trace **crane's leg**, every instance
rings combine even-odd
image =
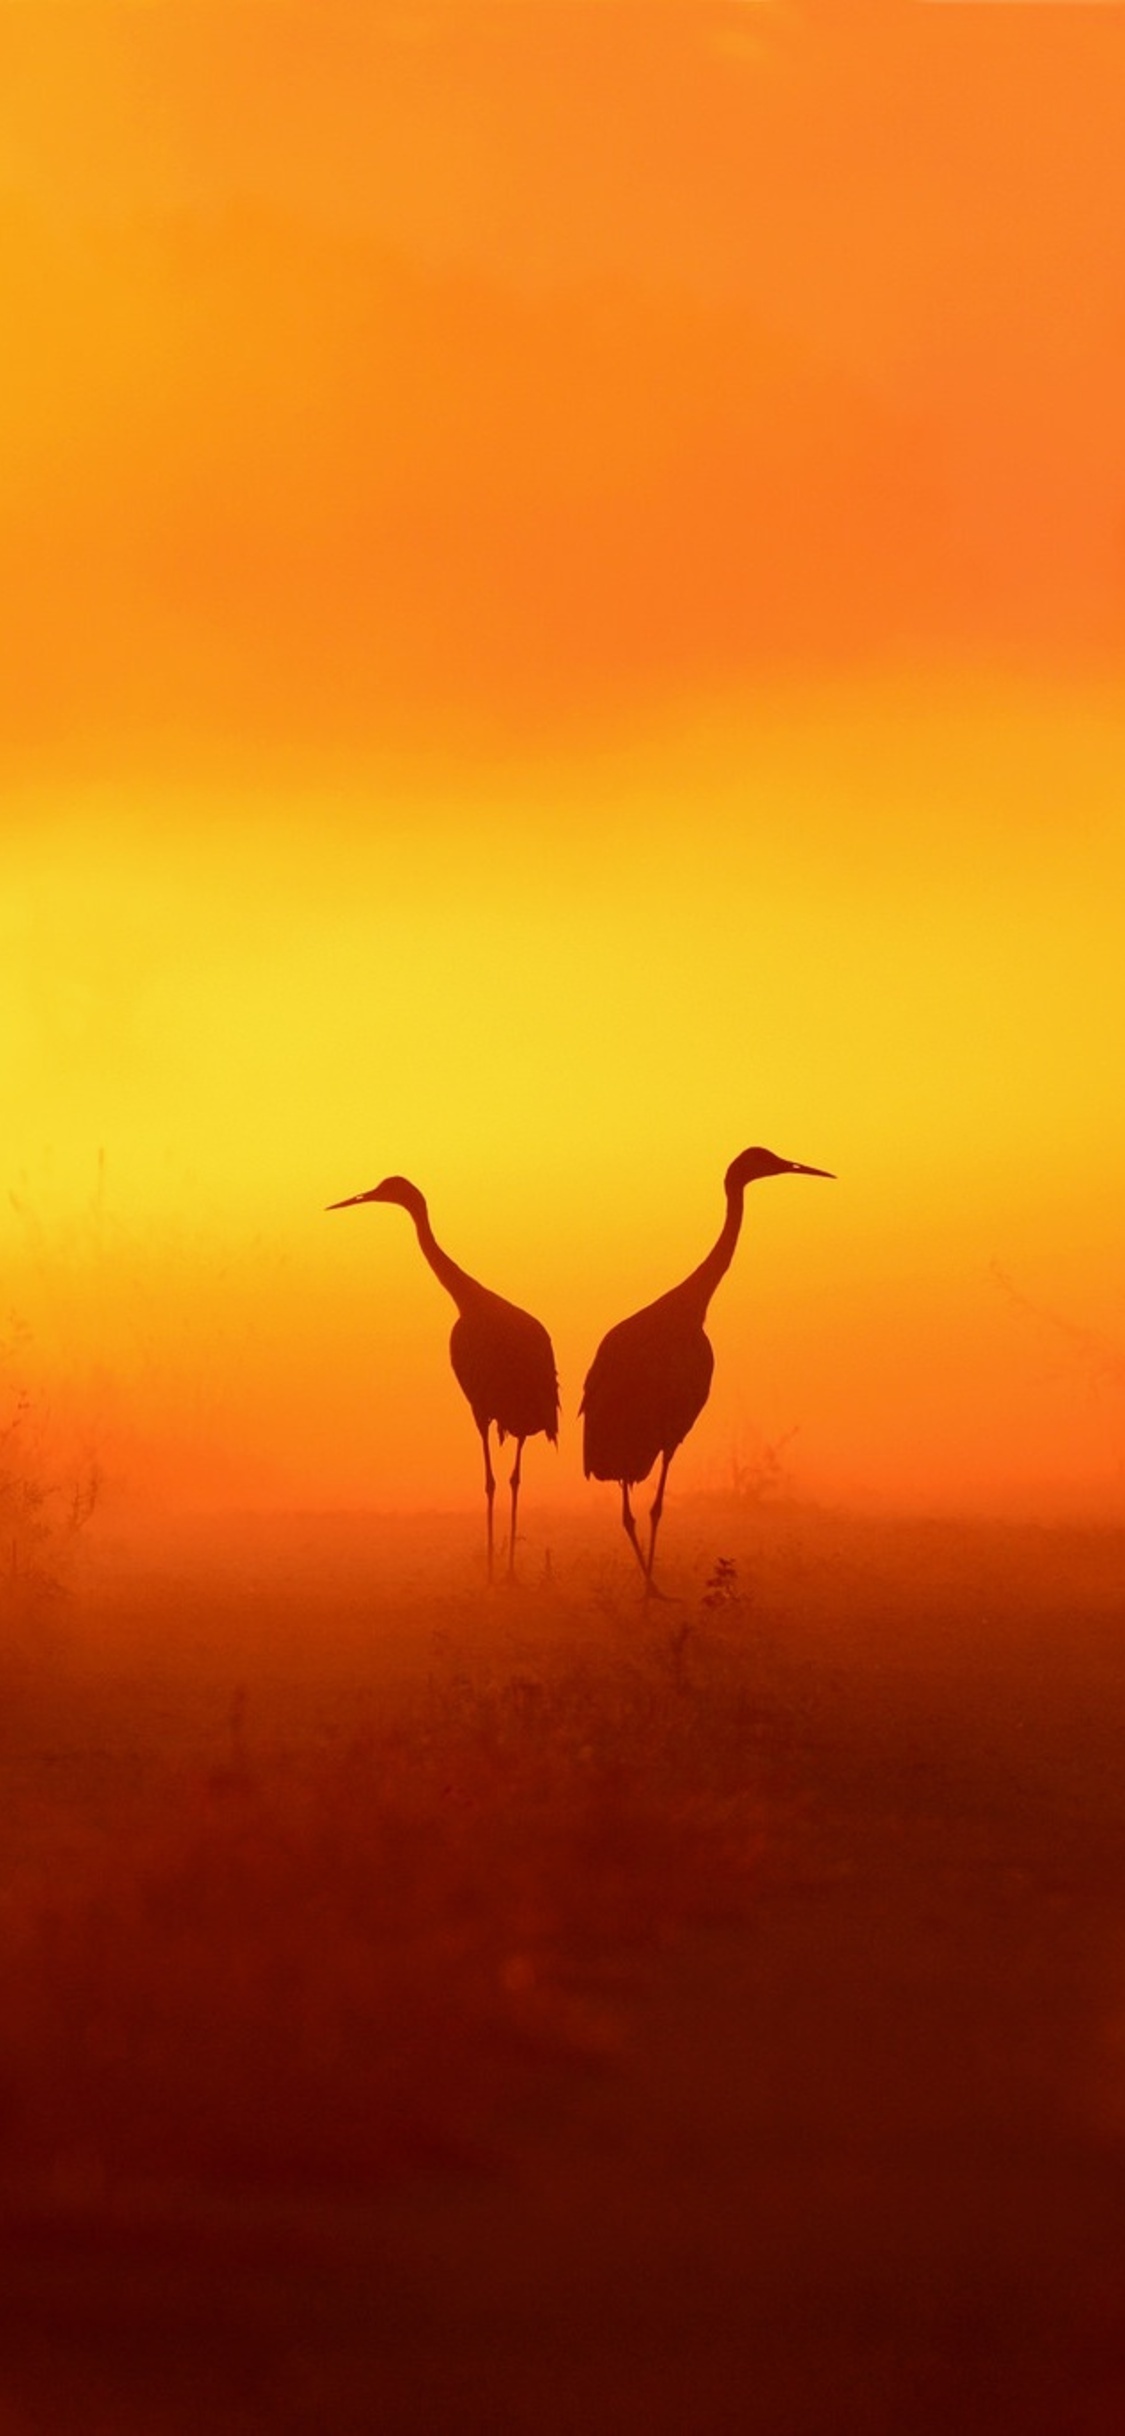
[[[664,1454],[656,1493],[650,1512],[650,1531],[647,1563],[645,1567],[646,1585],[646,1597],[660,1594],[656,1592],[652,1577],[656,1538],[663,1510],[665,1487],[671,1459],[671,1454]]]
[[[490,1586],[493,1580],[494,1550],[493,1510],[496,1483],[491,1461],[489,1440],[491,1424],[487,1424],[481,1432],[484,1455],[486,1506],[487,1512],[487,1576]]]
[[[510,1481],[511,1493],[511,1517],[508,1559],[508,1578],[510,1582],[514,1577],[514,1555],[517,1531],[517,1511],[519,1490],[521,1478],[521,1466],[524,1438],[518,1438],[515,1461]]]
[[[622,1481],[620,1485],[622,1490],[622,1524],[628,1536],[643,1574],[648,1578],[636,1531],[636,1526],[630,1503],[627,1482]]]

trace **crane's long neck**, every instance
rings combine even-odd
[[[475,1281],[446,1254],[436,1241],[424,1200],[419,1196],[418,1206],[411,1208],[422,1253],[437,1278],[462,1311],[478,1289]]]
[[[681,1290],[687,1298],[698,1302],[701,1320],[716,1288],[730,1265],[741,1229],[743,1217],[744,1186],[737,1184],[727,1188],[727,1213],[721,1232],[713,1247],[699,1266],[685,1281]]]

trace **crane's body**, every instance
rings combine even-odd
[[[457,1265],[435,1240],[423,1194],[405,1178],[392,1176],[370,1190],[329,1206],[334,1210],[375,1201],[395,1203],[406,1208],[414,1220],[420,1248],[435,1275],[456,1304],[458,1314],[450,1338],[450,1361],[482,1439],[485,1472],[488,1577],[493,1579],[495,1478],[492,1470],[490,1432],[495,1425],[501,1445],[510,1436],[517,1444],[510,1484],[512,1498],[507,1575],[513,1576],[523,1446],[528,1438],[543,1432],[551,1443],[557,1442],[559,1395],[553,1348],[546,1328],[530,1314],[486,1288]]]
[[[557,1439],[558,1391],[551,1340],[546,1329],[528,1313],[487,1289],[481,1288],[461,1306],[450,1336],[450,1362],[481,1432],[494,1423],[501,1443],[509,1436],[521,1442],[542,1431],[553,1442]]]
[[[611,1329],[600,1343],[586,1380],[583,1401],[585,1476],[619,1483],[622,1493],[622,1522],[644,1576],[646,1597],[654,1593],[653,1560],[670,1461],[705,1407],[715,1362],[704,1324],[711,1297],[731,1262],[741,1228],[745,1185],[766,1176],[787,1173],[827,1176],[828,1172],[804,1166],[757,1147],[741,1153],[725,1177],[726,1218],[715,1245],[696,1269],[676,1287]],[[646,1479],[659,1459],[661,1470],[652,1509],[647,1557],[642,1555],[629,1496],[629,1488]]]
[[[584,1458],[586,1475],[632,1486],[646,1479],[660,1456],[673,1457],[707,1402],[714,1366],[713,1351],[701,1322],[675,1304],[674,1295],[663,1297],[611,1329],[601,1343],[586,1380],[582,1408],[585,1417]]]

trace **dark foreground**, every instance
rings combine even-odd
[[[0,2073],[8,2163],[0,2228],[0,2436],[242,2436],[243,2431],[683,2432],[810,2436],[1018,2430],[1020,2436],[1115,2436],[1125,2417],[1125,1545],[1119,1536],[849,1523],[801,1513],[730,1515],[669,1516],[669,1581],[685,1598],[642,1619],[625,1566],[559,1525],[549,1569],[532,1544],[515,1594],[473,1592],[469,1526],[404,1527],[281,1523],[102,1564],[69,1608],[12,1619],[0,1756],[7,1949]]]

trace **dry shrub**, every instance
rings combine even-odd
[[[0,1338],[0,1618],[10,1639],[14,1628],[41,1617],[43,1610],[63,1595],[79,1541],[95,1513],[101,1486],[100,1468],[92,1457],[64,1462],[62,1470],[50,1447],[44,1407],[23,1378],[22,1362],[27,1350],[28,1332],[16,1319],[10,1317]]]

